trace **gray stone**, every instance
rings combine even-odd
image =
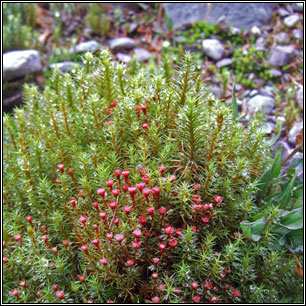
[[[224,48],[222,44],[219,40],[215,39],[204,39],[202,43],[204,52],[211,58],[215,60],[219,60],[221,59],[224,52]]]
[[[222,92],[220,87],[214,86],[210,86],[212,87],[209,87],[211,92],[220,99],[222,95]]]
[[[138,25],[137,23],[133,22],[131,22],[129,26],[129,33],[132,33],[137,29]]]
[[[135,48],[136,44],[134,40],[132,38],[126,37],[122,37],[120,38],[116,38],[109,40],[110,49],[114,52],[116,52],[120,50],[123,50],[127,49],[127,50]]]
[[[283,161],[291,154],[293,150],[289,145],[287,142],[283,141],[279,141],[273,146],[275,150],[280,147],[282,147],[282,161]]]
[[[297,124],[296,122],[290,130],[288,134],[288,140],[289,144],[295,147],[297,143],[296,142],[296,137],[301,131],[302,128],[303,130],[303,122],[298,122]]]
[[[276,125],[271,122],[266,122],[261,128],[262,132],[265,134],[271,134],[273,131],[275,126]]]
[[[258,48],[264,48],[265,44],[265,42],[264,37],[261,36],[260,38],[259,36],[255,43],[255,47]]]
[[[275,100],[271,97],[269,97],[261,95],[256,95],[248,100],[247,103],[247,108],[249,113],[254,113],[258,111],[264,111],[265,114],[270,114],[273,110],[275,106]]]
[[[284,17],[289,15],[289,13],[286,9],[282,8],[281,7],[278,11],[279,16]]]
[[[259,93],[264,96],[274,97],[274,92],[273,88],[269,86],[265,86],[264,88],[259,89]]]
[[[225,58],[221,60],[216,63],[217,68],[222,68],[220,67],[228,66],[232,64],[232,59],[230,58]]]
[[[277,33],[274,37],[275,37],[276,42],[281,43],[288,43],[290,40],[289,35],[285,32],[279,32],[281,33]]]
[[[273,68],[268,71],[273,77],[281,77],[282,75],[282,71],[274,68]]]
[[[292,3],[291,5],[294,11],[298,12],[303,13],[304,9],[304,4],[302,3]]]
[[[265,24],[268,22],[275,7],[275,3],[200,3],[194,3],[164,3],[163,5],[167,16],[171,18],[174,28],[183,26],[185,24],[192,23],[203,20],[210,24],[215,23],[222,17],[224,22],[231,24],[238,28],[243,28],[247,30],[254,26],[260,26]]]
[[[16,79],[24,76],[28,74],[40,71],[42,67],[41,63],[41,59],[38,51],[34,50],[23,50],[21,51],[15,51],[7,52],[3,54],[3,81],[8,81]]]
[[[303,86],[301,86],[298,90],[296,94],[296,98],[297,102],[302,109],[303,107],[303,102],[304,104],[303,95]]]
[[[142,62],[146,61],[150,59],[152,55],[149,51],[143,48],[135,48],[134,51],[135,56],[136,54],[137,61]]]
[[[80,66],[80,64],[69,61],[64,61],[66,62],[61,62],[52,64],[49,66],[51,69],[55,69],[57,66],[57,69],[61,72],[67,72],[71,70]]]
[[[259,36],[261,34],[261,30],[258,28],[260,27],[254,26],[250,29],[250,33],[255,36]]]
[[[118,60],[124,63],[129,63],[132,59],[132,57],[128,54],[123,53],[119,52],[118,54],[117,52],[117,56]]]
[[[294,38],[299,40],[303,40],[303,31],[300,29],[294,29],[292,33]]]
[[[297,15],[292,15],[285,17],[283,21],[286,26],[290,28],[294,27],[299,21],[300,19],[301,18]]]
[[[255,89],[251,90],[251,92],[249,94],[250,97],[252,97],[258,94],[260,92],[256,89]]]
[[[94,40],[90,40],[90,41],[83,42],[74,46],[70,48],[69,52],[72,53],[78,53],[89,52],[93,52],[97,51],[100,47],[101,46],[98,42]]]
[[[291,57],[294,52],[294,47],[290,45],[286,45],[288,46],[276,46],[271,52],[268,61],[269,65],[276,66],[282,66],[286,65],[290,63]]]

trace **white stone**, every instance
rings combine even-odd
[[[296,146],[296,136],[300,133],[303,128],[303,122],[298,122],[297,124],[296,122],[290,130],[288,134],[288,140],[289,144],[293,146],[293,147]]]
[[[298,22],[300,19],[301,18],[297,15],[291,15],[289,16],[284,18],[284,24],[288,27],[290,28],[295,26]]]
[[[220,60],[222,57],[224,52],[224,48],[222,44],[219,40],[213,39],[204,39],[202,43],[204,52],[211,58],[215,60]]]
[[[232,64],[232,59],[230,58],[226,58],[222,59],[216,63],[217,68],[222,68],[220,67],[228,66]]]
[[[256,26],[254,26],[250,29],[250,33],[251,33],[256,36],[259,36],[261,34],[261,30]]]
[[[40,71],[42,67],[41,63],[41,59],[38,51],[34,50],[23,50],[19,51],[15,51],[7,52],[3,54],[3,81],[8,81],[22,77],[28,74]]]

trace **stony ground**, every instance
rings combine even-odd
[[[284,159],[297,147],[296,136],[302,132],[303,122],[303,6],[299,4],[274,4],[268,7],[258,8],[246,22],[246,29],[228,25],[231,16],[217,18],[219,8],[207,6],[206,18],[218,24],[189,23],[197,20],[190,20],[190,16],[196,16],[197,8],[191,7],[192,15],[179,8],[176,13],[173,8],[143,4],[136,4],[107,7],[105,17],[108,23],[98,30],[90,27],[80,6],[77,12],[66,10],[59,11],[58,20],[54,20],[49,6],[43,3],[40,7],[37,21],[39,33],[37,51],[24,51],[17,53],[8,53],[4,55],[4,110],[10,110],[11,106],[21,101],[22,92],[21,85],[27,81],[34,81],[42,87],[51,69],[56,66],[62,71],[68,71],[81,62],[78,55],[88,51],[96,51],[100,48],[109,47],[114,55],[114,59],[127,63],[135,56],[139,62],[147,63],[153,60],[159,62],[162,53],[167,52],[175,61],[184,50],[189,50],[195,54],[198,67],[205,81],[214,93],[226,103],[231,103],[232,89],[235,83],[237,101],[241,115],[245,115],[245,123],[254,115],[261,116],[263,124],[263,129],[268,137],[278,137],[274,147],[282,146]],[[256,26],[257,18],[268,22],[260,26]],[[61,31],[59,34],[57,23],[61,19]],[[303,152],[297,152],[296,157],[303,157]],[[34,79],[27,75],[34,73]],[[236,9],[232,14],[238,14]],[[303,173],[301,169],[299,176]]]

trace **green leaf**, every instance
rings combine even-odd
[[[256,222],[242,221],[240,224],[240,226],[243,232],[244,236],[249,237],[247,238],[251,239],[256,242],[260,240],[261,239],[261,235],[264,230],[266,222],[266,218],[264,217],[262,217],[262,218],[255,221]]]
[[[232,94],[232,103],[233,119],[236,120],[237,120],[238,114],[238,108],[236,98],[236,87],[235,89],[236,84],[234,84]]]
[[[271,174],[272,178],[275,178],[279,176],[281,170],[282,164],[282,147],[279,147],[276,152],[275,156],[271,169]]]
[[[296,175],[294,175],[291,179],[289,183],[287,185],[282,194],[282,196],[281,198],[282,202],[280,206],[280,208],[284,209],[288,203],[291,196],[291,192],[294,186],[294,182],[296,178]]]
[[[295,230],[303,228],[303,207],[301,207],[290,212],[280,218],[280,225],[286,227],[286,228],[291,230]]]
[[[290,231],[290,233],[286,235],[287,239],[286,247],[293,253],[294,253],[298,254],[303,253],[303,229],[299,229],[299,230]]]

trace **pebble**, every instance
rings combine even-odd
[[[285,17],[283,21],[286,26],[290,28],[294,27],[299,21],[300,19],[301,18],[297,15],[292,15]]]
[[[117,52],[117,57],[119,61],[125,63],[129,63],[132,59],[133,58],[129,55],[124,53],[119,52],[118,54]]]
[[[294,38],[299,40],[303,40],[303,31],[300,29],[294,29],[292,33]]]
[[[282,141],[279,141],[273,146],[275,150],[280,147],[282,147],[282,161],[283,161],[291,154],[293,150],[289,145],[287,142],[280,140]]]
[[[20,50],[3,53],[3,81],[10,81],[24,76],[28,74],[40,71],[42,67],[41,62],[41,58],[38,51],[34,50]]]
[[[275,106],[275,100],[271,97],[269,97],[261,95],[257,95],[255,96],[250,98],[247,102],[247,108],[250,113],[254,113],[258,111],[264,111],[265,114],[270,114],[273,110]]]
[[[298,122],[297,124],[296,122],[290,130],[288,134],[288,140],[289,144],[295,147],[297,143],[296,142],[296,137],[301,131],[302,128],[303,130],[303,122]]]
[[[216,86],[212,86],[210,87],[209,87],[211,92],[220,99],[222,94],[221,88]]]
[[[294,11],[301,13],[303,13],[304,9],[304,4],[302,3],[292,3],[291,5]]]
[[[239,28],[235,27],[231,27],[230,29],[230,33],[233,35],[240,35],[241,34],[241,30]]]
[[[217,68],[222,68],[220,67],[228,66],[232,64],[232,59],[230,58],[226,58],[222,59],[216,63]]]
[[[273,131],[275,127],[275,126],[276,125],[271,122],[266,122],[261,128],[262,132],[265,134],[271,134]]]
[[[275,37],[276,42],[281,43],[288,43],[290,40],[289,35],[285,32],[279,32],[281,33],[277,33],[274,37]]]
[[[285,45],[287,46],[276,46],[270,53],[269,59],[268,60],[268,64],[272,66],[283,66],[289,64],[291,60],[291,57],[294,51],[294,47],[290,45]]]
[[[203,49],[205,53],[206,54],[211,58],[217,61],[221,59],[224,52],[224,48],[222,44],[219,40],[215,39],[204,39],[202,43]]]
[[[74,68],[78,67],[81,65],[74,62],[68,61],[64,61],[66,62],[61,62],[52,64],[49,66],[51,69],[55,69],[57,67],[58,70],[63,73],[66,72],[68,72]]]
[[[120,50],[131,49],[135,48],[136,47],[136,43],[135,42],[132,38],[126,37],[122,37],[120,38],[116,38],[109,40],[110,49],[114,52],[116,52]]]
[[[281,77],[282,75],[282,71],[274,68],[273,68],[268,71],[273,77]]]
[[[72,53],[78,53],[89,52],[93,52],[97,51],[100,47],[101,46],[98,42],[94,40],[90,40],[90,41],[83,42],[74,46],[70,48],[69,52]]]
[[[148,60],[152,57],[152,54],[147,50],[143,48],[135,48],[134,51],[135,56],[136,54],[137,61],[142,62],[144,62]]]
[[[278,12],[279,16],[284,17],[289,15],[289,13],[286,9],[282,8],[279,8]]]
[[[259,36],[261,33],[261,31],[259,27],[255,26],[254,26],[250,29],[250,33],[255,36]]]
[[[303,107],[303,101],[304,103],[303,96],[303,87],[301,84],[301,86],[296,93],[296,98],[297,102],[302,109]]]

